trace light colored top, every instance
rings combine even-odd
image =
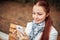
[[[57,40],[58,33],[54,27],[52,25],[49,36],[49,40]],[[27,23],[27,26],[25,30],[26,33],[29,37],[29,35],[32,30],[32,22],[28,22],[30,23]],[[34,40],[39,40],[40,39],[43,32],[42,32],[38,33],[38,34],[35,38]]]
[[[9,40],[9,35],[5,33],[0,31],[0,38],[3,40]]]

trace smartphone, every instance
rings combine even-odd
[[[18,30],[24,35],[25,32],[22,26],[18,25],[16,25],[16,29]]]

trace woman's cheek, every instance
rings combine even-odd
[[[44,17],[40,16],[39,15],[39,19],[42,19]]]
[[[34,15],[32,15],[33,20],[34,19]]]
[[[45,16],[39,16],[39,19],[45,19]]]

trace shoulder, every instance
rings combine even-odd
[[[27,25],[32,25],[32,22],[28,22]]]
[[[53,33],[58,34],[57,30],[52,26],[51,27],[51,31],[49,32]]]
[[[57,40],[58,34],[57,30],[52,26],[51,27],[50,33],[49,40]]]
[[[26,28],[31,27],[32,27],[32,22],[28,22],[26,25]]]
[[[32,27],[32,22],[28,22],[26,26],[26,27],[25,31],[28,36],[31,31]]]
[[[26,26],[26,29],[31,29],[32,26],[32,22],[28,22]]]

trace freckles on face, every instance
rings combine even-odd
[[[33,12],[32,16],[35,22],[38,23],[39,23],[45,20],[46,16],[46,13],[43,7],[41,6],[36,6],[36,4],[33,8]]]

